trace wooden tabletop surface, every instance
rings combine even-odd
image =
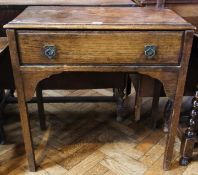
[[[135,3],[131,0],[0,0],[0,5],[126,5],[133,4]]]
[[[3,27],[8,28],[30,28],[39,29],[43,28],[50,29],[103,29],[138,30],[147,30],[151,29],[168,30],[173,30],[194,29],[194,27],[189,23],[172,11],[168,9],[159,9],[152,7],[146,8],[138,7],[134,8],[128,7],[76,7],[54,6],[30,6],[15,19],[8,24]]]

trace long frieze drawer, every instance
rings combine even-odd
[[[167,31],[169,32],[161,31],[112,31],[84,31],[80,32],[70,31],[63,31],[59,32],[51,31],[18,31],[18,46],[21,64],[57,64],[55,63],[64,64],[80,64],[85,63],[89,64],[93,63],[110,64],[171,64],[178,64],[181,50],[182,37],[183,33],[179,31]]]

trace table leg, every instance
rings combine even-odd
[[[164,166],[163,164],[164,170],[169,170],[171,166],[171,162],[173,154],[174,145],[175,141],[175,138],[179,121],[180,111],[181,106],[182,102],[182,97],[184,96],[179,96],[177,93],[174,99],[172,112],[171,117],[169,123],[169,130],[166,145],[164,159]]]
[[[167,140],[166,145],[164,156],[164,165],[163,163],[164,170],[169,170],[171,165],[171,162],[173,154],[173,150],[175,141],[175,137],[176,135],[179,122],[180,113],[183,96],[185,84],[186,77],[189,59],[191,51],[192,44],[193,38],[193,32],[191,31],[186,31],[184,35],[184,43],[182,53],[181,69],[179,71],[177,76],[178,76],[176,84],[177,85],[176,88],[174,97],[172,97],[173,101],[173,106],[172,113],[169,124],[169,131]]]
[[[27,105],[24,98],[23,97],[24,95],[22,91],[18,90],[17,95],[18,93],[18,103],[20,115],[21,121],[22,130],[23,134],[25,147],[27,159],[28,160],[29,170],[33,172],[37,171],[36,170],[35,156],[34,153],[32,139],[30,123],[28,114],[28,110]]]
[[[18,104],[20,115],[22,130],[24,141],[27,159],[28,160],[29,170],[33,172],[37,171],[36,170],[36,167],[34,151],[33,148],[31,131],[27,105],[25,98],[24,84],[22,78],[22,74],[20,70],[19,58],[18,57],[16,45],[15,31],[13,30],[7,30],[7,32],[9,43],[10,52],[14,78],[15,82],[16,90],[17,90]]]

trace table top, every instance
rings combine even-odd
[[[6,28],[12,28],[25,29],[29,28],[34,29],[99,29],[97,30],[103,29],[138,30],[174,30],[195,29],[191,24],[187,22],[173,11],[168,9],[158,9],[153,7],[149,7],[144,8],[140,7],[133,8],[127,7],[76,7],[54,6],[30,6],[23,11],[20,15],[8,24],[3,27]]]
[[[133,5],[135,3],[131,0],[0,0],[0,5],[131,5],[129,4]]]

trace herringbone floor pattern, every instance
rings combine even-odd
[[[165,142],[165,135],[160,128],[156,130],[151,130],[149,126],[149,118],[146,118],[140,122],[136,123],[132,121],[132,115],[121,122],[116,122],[115,117],[116,105],[112,103],[69,103],[65,104],[45,104],[45,108],[47,119],[48,129],[40,132],[37,112],[37,108],[35,104],[29,105],[29,108],[34,144],[36,151],[36,159],[39,166],[37,173],[31,173],[27,170],[21,133],[20,123],[18,119],[18,111],[16,105],[9,105],[6,110],[7,114],[14,122],[9,121],[6,127],[7,138],[11,144],[0,146],[0,175],[22,175],[26,174],[37,175],[136,175],[140,174],[153,175],[159,175],[163,174],[167,175],[194,174],[198,174],[198,162],[195,161],[187,167],[182,167],[178,165],[180,141],[178,139],[175,145],[173,166],[171,171],[164,172],[162,169],[163,154]],[[84,91],[48,91],[44,93],[47,95],[110,95],[112,91],[106,90],[86,90]],[[147,111],[151,103],[149,99],[145,99],[143,105],[143,111]],[[132,106],[134,99],[133,95],[128,98],[128,104]],[[162,103],[161,108],[164,108]]]

